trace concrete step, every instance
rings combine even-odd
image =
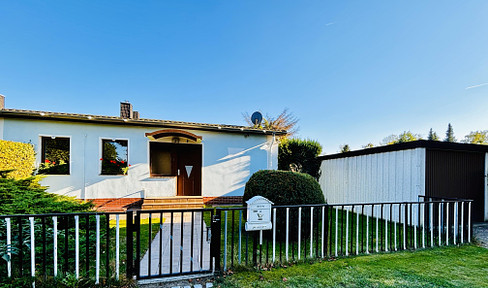
[[[204,207],[203,197],[199,196],[184,196],[180,197],[168,197],[150,198],[144,199],[142,206],[142,210],[151,210],[174,209],[196,209]]]
[[[158,198],[148,198],[144,199],[144,203],[171,203],[178,203],[176,204],[185,203],[203,203],[203,197],[162,197]]]

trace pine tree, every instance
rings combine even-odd
[[[440,140],[437,134],[436,135],[436,131],[435,133],[431,127],[428,135],[428,140],[433,141],[438,141]]]
[[[455,139],[453,129],[451,124],[449,122],[448,127],[448,128],[446,132],[446,138],[443,140],[446,142],[456,142],[456,137]]]

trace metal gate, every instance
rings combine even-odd
[[[128,235],[127,239],[128,259],[128,272],[140,279],[157,278],[192,274],[211,273],[214,269],[210,246],[211,240],[211,223],[214,213],[214,209],[182,209],[168,210],[147,210],[128,212],[127,219]],[[135,245],[135,251],[132,250]],[[129,258],[133,255],[133,259]]]

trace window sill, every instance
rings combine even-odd
[[[115,177],[128,176],[128,174],[99,174],[99,176],[104,177]]]
[[[72,176],[69,174],[35,174],[38,176]]]

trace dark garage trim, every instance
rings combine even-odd
[[[370,148],[342,153],[320,156],[316,159],[323,160],[327,160],[351,157],[374,154],[420,148],[443,150],[461,151],[468,152],[479,152],[488,153],[488,145],[487,145],[456,143],[435,141],[421,140],[409,142],[389,145]]]

